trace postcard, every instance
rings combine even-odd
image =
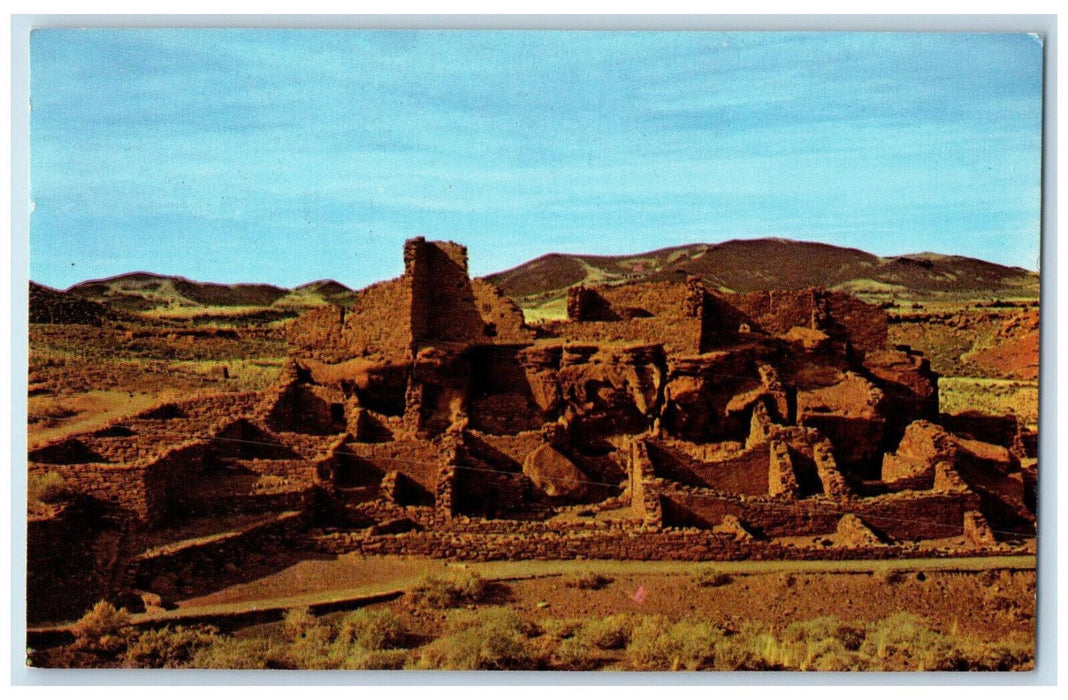
[[[30,39],[30,249],[27,495],[27,661],[32,668],[603,671],[1029,671],[1035,662],[1043,37],[1026,33],[38,28]]]

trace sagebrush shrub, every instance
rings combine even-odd
[[[351,647],[355,646],[364,651],[376,651],[395,648],[403,646],[408,636],[405,627],[399,616],[391,610],[363,608],[344,617],[338,625],[337,642]]]
[[[210,646],[199,650],[195,653],[190,666],[197,669],[242,670],[256,670],[286,668],[294,667],[287,657],[283,647],[275,644],[267,639],[242,639],[219,635]]]
[[[409,652],[404,649],[392,649],[370,650],[357,649],[339,663],[339,668],[343,670],[401,670],[409,663]]]
[[[536,663],[536,656],[524,629],[524,623],[515,611],[507,608],[488,608],[472,613],[462,613],[451,617],[446,626],[446,634],[422,648],[416,667],[424,669],[459,670],[518,670],[532,668]]]
[[[634,626],[634,622],[629,615],[618,614],[591,620],[582,626],[575,634],[576,638],[600,649],[620,649],[626,646]]]
[[[126,666],[138,668],[159,668],[168,669],[188,667],[199,652],[215,643],[218,630],[212,627],[189,627],[177,626],[172,628],[168,626],[161,629],[142,632],[126,649],[124,660]]]
[[[876,667],[886,670],[964,670],[968,664],[954,641],[929,628],[924,619],[906,612],[900,612],[873,624],[868,631],[860,648],[861,652],[870,658]]]
[[[716,657],[717,645],[721,645],[725,637],[724,631],[709,622],[686,620],[671,624],[656,615],[646,618],[634,628],[626,653],[631,665],[638,670],[698,670],[712,668]]]
[[[59,503],[70,498],[71,492],[64,477],[56,472],[49,471],[42,474],[31,474],[28,481],[28,492],[29,500],[49,504]]]
[[[308,608],[294,608],[289,610],[284,614],[282,626],[285,637],[291,641],[295,641],[305,636],[307,632],[318,625],[318,621]]]
[[[101,653],[116,654],[124,650],[135,634],[128,614],[125,608],[116,608],[108,601],[100,601],[74,624],[73,629],[75,637],[75,647]]]
[[[484,597],[486,590],[486,583],[477,573],[464,570],[460,570],[444,575],[425,575],[414,587],[410,593],[415,603],[420,606],[441,609],[479,602]]]

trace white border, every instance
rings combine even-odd
[[[12,64],[11,122],[12,248],[4,251],[0,266],[11,270],[11,287],[0,284],[0,308],[12,309],[5,319],[11,342],[1,344],[4,372],[0,390],[10,390],[12,415],[0,417],[0,425],[11,446],[11,496],[0,517],[11,524],[10,576],[0,577],[11,615],[4,620],[11,633],[0,636],[0,656],[9,667],[9,681],[19,685],[340,685],[357,684],[477,686],[508,685],[652,685],[813,686],[890,685],[1040,685],[1057,683],[1058,626],[1056,560],[1057,431],[1061,426],[1055,399],[1061,388],[1056,375],[1056,341],[1058,292],[1056,230],[1056,71],[1056,16],[1015,15],[650,15],[646,14],[582,15],[411,15],[382,13],[427,12],[427,2],[399,1],[361,6],[366,15],[40,15],[13,16],[10,53]],[[1042,353],[1040,405],[1041,439],[1039,569],[1039,629],[1037,671],[1031,674],[698,674],[563,674],[546,672],[493,674],[253,672],[73,671],[26,670],[22,659],[25,579],[25,447],[27,244],[28,240],[28,34],[31,27],[158,26],[432,28],[817,30],[938,31],[1038,31],[1046,35],[1046,123],[1044,135]],[[620,12],[619,3],[549,2],[511,4],[523,12]],[[154,3],[159,11],[219,13],[222,3],[192,1]],[[874,9],[885,11],[932,11],[938,2],[878,2]],[[44,2],[33,5],[34,12],[78,12],[80,2]],[[691,12],[707,5],[666,0],[654,8],[661,12]],[[304,12],[338,11],[340,3],[309,0],[299,7]],[[783,4],[755,0],[744,7],[749,13],[780,12]],[[1012,10],[1050,12],[1055,3],[1018,3]],[[264,11],[264,3],[226,3],[226,11]],[[498,5],[466,2],[466,12],[500,12]],[[855,11],[856,3],[823,3],[825,11]],[[125,1],[118,10],[140,9]]]

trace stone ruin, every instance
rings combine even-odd
[[[697,279],[569,289],[566,319],[528,327],[519,308],[490,284],[469,277],[465,247],[417,238],[404,244],[404,276],[370,286],[348,307],[321,307],[289,323],[290,359],[274,389],[259,393],[216,395],[165,404],[99,430],[58,440],[29,453],[30,472],[58,471],[86,499],[93,524],[73,510],[30,525],[30,591],[56,585],[75,570],[91,571],[77,583],[84,590],[150,589],[161,572],[199,559],[217,567],[269,540],[326,552],[400,553],[462,558],[676,558],[680,559],[878,557],[913,551],[951,553],[1011,547],[1035,535],[1034,434],[1003,418],[939,416],[938,378],[922,356],[906,347],[887,347],[886,313],[847,294],[820,289],[721,294]],[[137,552],[161,528],[235,515],[261,516],[245,541],[222,537]]]

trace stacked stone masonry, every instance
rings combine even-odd
[[[1013,419],[939,415],[937,377],[924,357],[906,348],[886,347],[886,313],[846,294],[819,289],[738,295],[709,290],[699,279],[575,288],[567,294],[568,319],[528,327],[519,308],[488,283],[468,278],[465,247],[418,238],[404,245],[405,275],[364,289],[350,306],[313,309],[287,327],[292,355],[276,386],[263,392],[196,397],[160,405],[129,420],[41,446],[29,454],[31,474],[58,473],[95,508],[105,527],[145,533],[191,519],[238,515],[300,514],[262,532],[330,552],[401,553],[478,559],[577,557],[711,559],[891,556],[929,541],[940,550],[1003,549],[1034,533],[1034,473],[1021,466],[1028,438]],[[142,585],[174,558],[241,556],[262,539],[256,532],[155,558],[132,552],[114,559]],[[33,532],[50,532],[79,522],[68,513],[33,525]],[[56,567],[45,558],[30,556],[31,568]]]

